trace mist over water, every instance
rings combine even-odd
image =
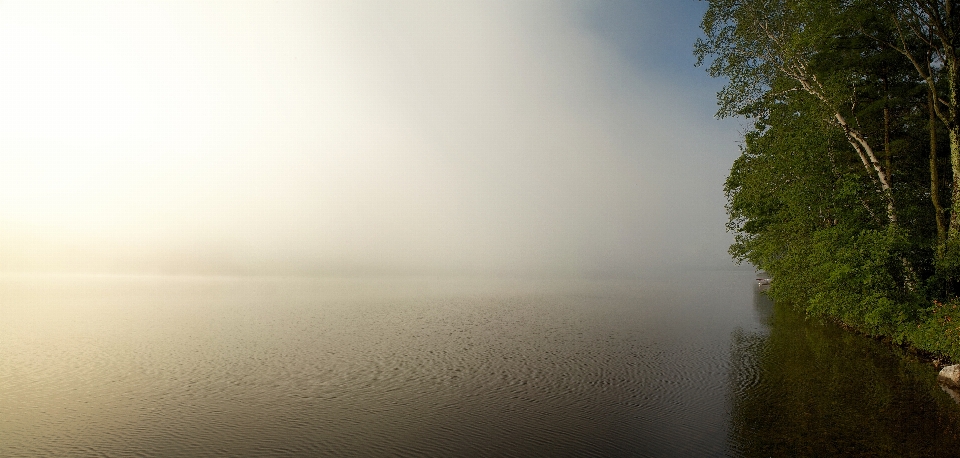
[[[308,2],[0,2],[0,290],[0,456],[124,455],[537,456],[704,456],[775,451],[762,427],[765,396],[790,397],[763,377],[803,371],[777,365],[776,353],[793,335],[775,332],[753,286],[753,272],[733,267],[726,252],[723,178],[737,152],[737,126],[713,120],[715,83],[694,67],[690,51],[704,5],[699,2],[379,1]],[[910,367],[909,388],[895,393],[939,413],[924,431],[956,425],[956,412],[924,382],[924,368]]]
[[[8,64],[0,88],[5,105],[0,131],[0,223],[0,252],[4,271],[212,274],[523,273],[543,275],[634,275],[667,267],[727,265],[721,180],[736,150],[734,128],[711,118],[713,102],[669,73],[674,67],[636,60],[622,35],[609,35],[604,16],[635,17],[642,48],[676,49],[687,57],[682,71],[694,71],[688,43],[673,43],[654,32],[664,8],[618,15],[616,2],[605,6],[574,2],[364,2],[90,3],[60,8],[10,4],[0,14],[0,54]],[[696,36],[696,14],[672,27]]]

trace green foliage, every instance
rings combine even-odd
[[[812,315],[835,318],[846,324],[873,334],[893,334],[900,325],[913,319],[915,314],[914,300],[898,280],[900,255],[906,243],[903,232],[893,226],[883,230],[864,230],[858,233],[850,233],[847,228],[837,227],[830,230],[818,231],[811,246],[812,274],[820,280],[812,290],[806,310]]]
[[[909,60],[874,37],[892,35],[897,24],[893,20],[898,3],[819,0],[710,0],[702,25],[706,36],[695,44],[695,54],[712,76],[725,78],[729,84],[718,94],[719,116],[742,116],[754,121],[754,128],[745,133],[741,156],[734,162],[725,185],[730,230],[736,238],[729,251],[734,258],[766,270],[775,278],[770,293],[773,298],[818,317],[830,319],[870,334],[883,335],[960,360],[960,333],[952,320],[960,321],[960,314],[945,316],[940,300],[950,299],[960,286],[952,280],[960,278],[960,243],[940,245],[931,197],[931,169],[948,176],[950,167],[935,156],[931,166],[927,87]],[[850,134],[852,128],[876,148],[881,164],[867,164]],[[948,151],[942,125],[932,133],[939,151]],[[878,165],[892,178],[891,191],[880,189]],[[949,194],[949,182],[938,185]],[[902,46],[917,47],[916,43],[901,42]]]
[[[929,308],[924,310],[914,326],[904,327],[903,331],[904,339],[917,347],[935,354],[947,357],[955,361],[960,361],[960,300],[955,299],[947,303],[944,303],[934,300]]]

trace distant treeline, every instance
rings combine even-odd
[[[874,335],[883,335],[960,361],[960,186],[960,0],[711,0],[701,26],[706,36],[694,44],[699,63],[707,66],[712,76],[726,79],[727,84],[718,95],[720,117],[746,117],[753,125],[745,132],[741,155],[734,163],[726,183],[728,228],[737,235],[730,254],[770,272],[774,279],[770,292],[773,298]]]

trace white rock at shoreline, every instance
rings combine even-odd
[[[938,381],[939,381],[953,388],[960,389],[960,365],[951,365],[943,368],[938,375]]]

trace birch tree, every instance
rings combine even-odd
[[[887,223],[897,224],[897,215],[890,172],[881,162],[870,139],[850,117],[856,107],[855,81],[844,80],[847,75],[824,77],[811,66],[811,61],[818,51],[818,44],[830,35],[839,13],[838,2],[771,0],[709,0],[710,5],[702,23],[706,38],[696,41],[695,50],[700,65],[710,59],[709,71],[712,76],[729,78],[729,83],[718,95],[721,107],[718,116],[740,115],[750,117],[762,116],[767,107],[777,103],[783,94],[771,90],[776,79],[786,79],[794,83],[784,91],[802,91],[818,101],[824,114],[842,131],[850,147],[859,159],[866,174],[872,178],[885,203]]]
[[[960,307],[960,153],[960,37],[959,0],[711,0],[702,25],[706,36],[694,45],[699,64],[709,64],[710,75],[728,80],[718,97],[720,116],[744,116],[755,124],[744,132],[741,155],[733,164],[725,185],[729,229],[736,238],[729,251],[737,260],[750,262],[775,276],[769,295],[813,315],[834,320],[875,335],[882,335],[938,352],[945,348],[938,306],[947,300]],[[947,344],[960,355],[960,339]]]

